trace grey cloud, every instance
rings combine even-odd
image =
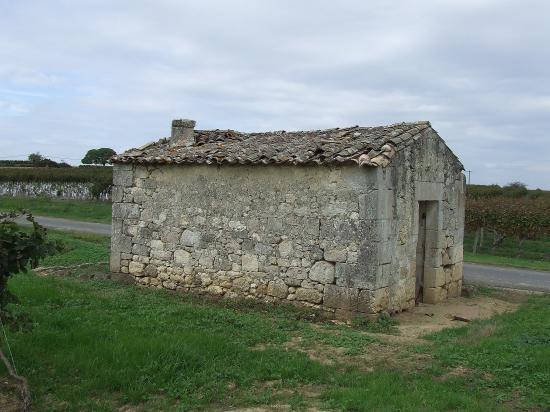
[[[550,49],[545,45],[550,33],[546,20],[550,12],[550,3],[545,1],[469,0],[435,1],[300,1],[281,0],[116,2],[104,1],[56,1],[9,2],[0,17],[0,154],[4,158],[38,150],[47,155],[79,160],[87,149],[96,146],[112,146],[119,151],[169,133],[169,121],[175,117],[195,117],[200,128],[231,128],[243,130],[304,129],[360,124],[366,125],[428,119],[472,172],[473,183],[502,183],[521,179],[532,186],[549,188],[550,128]]]

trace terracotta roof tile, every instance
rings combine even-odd
[[[420,138],[426,130],[431,128],[430,123],[425,122],[401,123],[387,126],[338,128],[312,131],[288,132],[283,131],[256,133],[242,133],[231,130],[194,130],[195,143],[190,146],[171,143],[168,138],[144,145],[137,149],[131,149],[113,158],[113,163],[167,164],[295,164],[325,164],[351,162],[364,166],[386,166],[397,151],[401,150]]]

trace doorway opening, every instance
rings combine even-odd
[[[429,257],[434,255],[434,249],[437,247],[436,242],[438,231],[438,201],[419,201],[418,226],[418,234],[416,250],[416,272],[415,301],[417,304],[423,302],[424,298],[425,280],[425,275],[426,269],[431,263]]]

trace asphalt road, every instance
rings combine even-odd
[[[36,221],[45,227],[53,229],[62,230],[78,231],[83,232],[88,232],[103,235],[111,236],[111,224],[106,224],[96,223],[77,221],[59,218],[40,216],[34,216]],[[25,225],[29,225],[30,223],[26,221],[24,217],[19,217],[16,222]]]
[[[464,283],[471,284],[537,291],[550,292],[550,272],[536,271],[533,270],[465,263],[464,266]],[[111,225],[105,224],[84,222],[58,218],[35,216],[38,222],[46,227],[54,229],[88,232],[111,236]],[[20,223],[28,223],[22,219]]]
[[[491,286],[526,290],[546,292],[550,292],[550,272],[539,271],[507,267],[493,266],[468,263],[464,263],[464,283],[471,284]]]

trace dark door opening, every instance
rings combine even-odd
[[[423,302],[424,278],[424,271],[426,251],[426,228],[427,206],[427,202],[419,201],[419,208],[418,237],[416,251],[416,277],[415,300],[416,304]]]

